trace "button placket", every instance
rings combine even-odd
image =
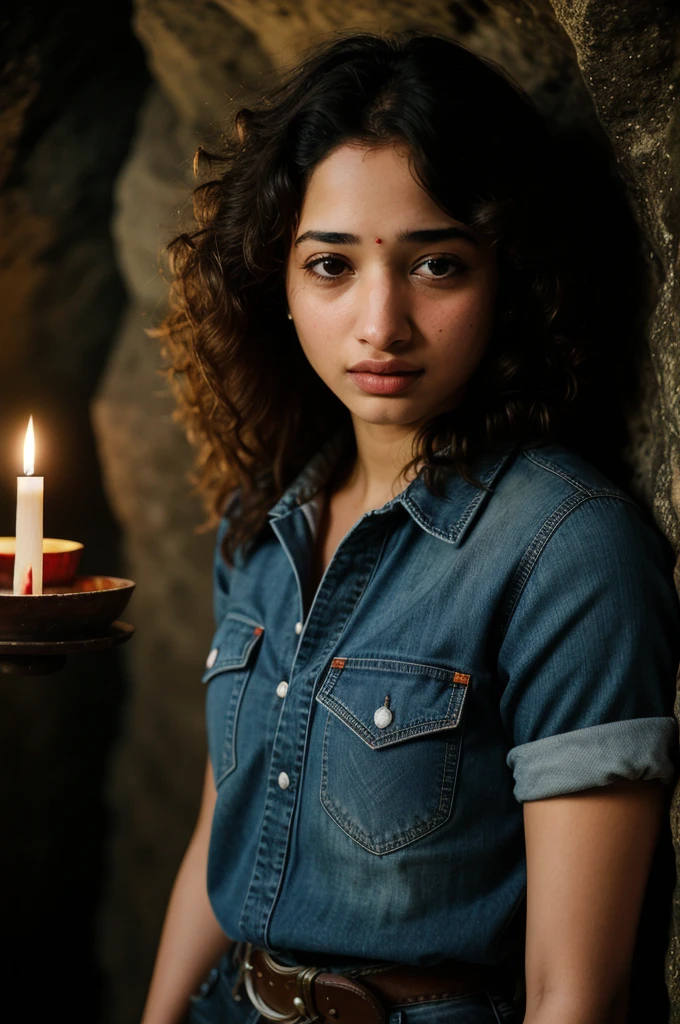
[[[287,690],[287,700],[282,704],[271,754],[268,793],[264,809],[264,820],[268,822],[268,827],[258,846],[255,869],[243,904],[239,926],[252,932],[266,944],[271,920],[275,909],[290,836],[290,822],[295,812],[310,720],[310,710],[316,681],[323,666],[348,621],[354,613],[377,562],[386,536],[382,517],[366,516],[355,525],[336,551],[317,590],[304,627],[304,633],[294,657],[291,672],[295,672],[296,686]],[[281,524],[273,523],[275,531],[285,548],[285,531],[280,529]],[[267,885],[260,884],[263,879],[269,880]]]

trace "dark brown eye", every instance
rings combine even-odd
[[[315,258],[304,265],[303,269],[305,273],[322,281],[329,281],[340,278],[348,268],[346,262],[341,258],[330,255]]]
[[[450,259],[444,258],[432,258],[422,263],[418,269],[426,268],[429,272],[424,276],[441,277],[449,276],[450,272],[458,269],[454,263]]]
[[[415,276],[419,276],[431,281],[436,280],[446,280],[454,277],[459,276],[465,272],[466,266],[457,258],[442,255],[426,259],[416,266],[412,272]]]
[[[320,276],[338,277],[342,274],[346,266],[344,262],[336,258],[331,258],[329,257],[322,260],[315,264],[311,264],[317,268],[322,268],[324,273]]]
[[[444,276],[452,266],[449,261],[441,259],[437,259],[433,260],[429,260],[427,264],[434,276]]]

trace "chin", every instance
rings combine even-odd
[[[354,418],[368,424],[377,425],[407,427],[411,425],[414,421],[419,421],[420,418],[414,410],[408,410],[403,408],[400,410],[377,410],[372,413],[365,410],[350,410]]]

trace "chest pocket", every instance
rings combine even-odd
[[[326,811],[347,835],[371,853],[384,854],[397,850],[439,827],[451,816],[461,742],[461,717],[470,678],[468,674],[425,664],[384,659],[335,657],[315,699],[329,711],[324,730],[320,800]]]
[[[202,677],[202,682],[208,685],[206,697],[206,710],[208,745],[216,787],[236,768],[236,736],[240,706],[245,688],[264,634],[264,627],[253,619],[239,613],[233,612],[226,615],[213,638],[205,672]]]

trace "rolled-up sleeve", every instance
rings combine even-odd
[[[570,793],[624,779],[660,779],[668,783],[676,777],[677,725],[673,713],[676,671],[680,650],[680,614],[666,544],[629,501],[615,496],[585,496],[556,513],[529,547],[518,571],[512,593],[509,622],[499,652],[499,673],[503,688],[500,711],[510,745],[507,762],[515,778],[514,797],[523,802]]]

